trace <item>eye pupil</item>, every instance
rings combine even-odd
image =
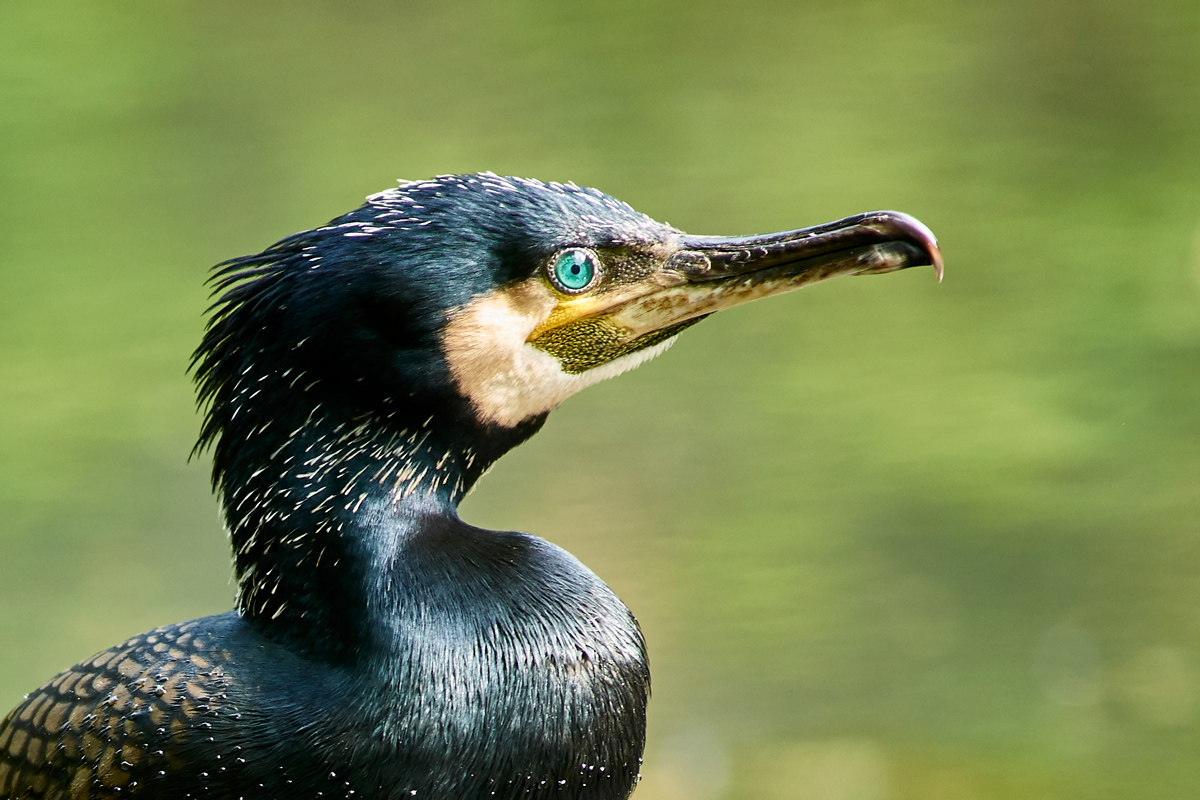
[[[590,251],[582,249],[571,249],[560,254],[549,272],[552,283],[561,291],[569,294],[582,292],[594,282],[597,272],[596,256]]]

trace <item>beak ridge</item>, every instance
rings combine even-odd
[[[940,283],[943,276],[944,264],[937,240],[929,228],[912,216],[896,211],[876,211],[856,215],[822,225],[776,233],[740,237],[682,236],[679,241],[680,249],[671,259],[671,266],[691,282],[725,279],[772,268],[793,265],[802,269],[804,261],[829,266],[831,259],[843,265],[842,274],[871,274],[927,265],[932,265]],[[864,254],[873,250],[883,258],[862,258]]]

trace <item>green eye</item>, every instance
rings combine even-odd
[[[588,250],[579,248],[566,251],[559,255],[550,271],[551,279],[556,288],[565,293],[572,294],[582,292],[594,282],[597,274],[597,260],[595,254]]]

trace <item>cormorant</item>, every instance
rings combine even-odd
[[[940,253],[929,229],[903,213],[873,212],[802,230],[747,237],[692,236],[653,220],[597,190],[484,173],[402,183],[320,228],[290,235],[262,252],[218,264],[213,281],[220,295],[193,363],[205,416],[197,448],[213,445],[213,475],[236,557],[237,611],[150,630],[73,667],[29,695],[0,725],[0,798],[187,798],[283,800],[324,798],[466,800],[540,798],[603,800],[628,797],[639,778],[649,680],[644,640],[631,613],[597,577],[567,552],[530,534],[479,529],[458,519],[457,503],[495,460],[536,433],[554,407],[580,389],[633,368],[666,349],[680,331],[718,310],[839,275],[872,274],[931,264],[941,273]]]

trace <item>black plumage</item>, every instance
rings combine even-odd
[[[534,434],[560,399],[661,349],[680,330],[723,307],[839,274],[864,274],[941,261],[931,235],[911,218],[881,211],[813,229],[742,239],[685,236],[594,190],[482,174],[403,184],[320,228],[289,236],[261,253],[219,264],[214,281],[220,294],[194,364],[205,417],[198,447],[213,446],[213,476],[231,535],[238,586],[237,611],[150,631],[77,666],[27,697],[0,726],[0,798],[294,798],[625,798],[636,785],[644,739],[649,677],[644,642],[634,618],[603,582],[567,552],[530,534],[483,530],[461,522],[455,509],[465,493],[496,459]],[[554,272],[566,263],[595,272],[578,292]]]

